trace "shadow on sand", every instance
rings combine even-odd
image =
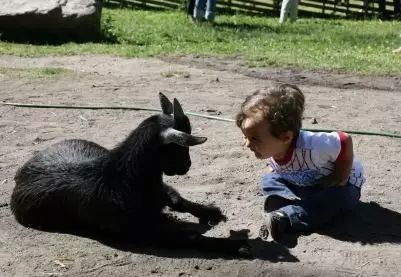
[[[231,231],[229,237],[225,238],[207,237],[209,236],[200,235],[211,228],[202,224],[186,222],[178,222],[180,233],[159,231],[137,234],[112,236],[109,234],[102,234],[88,230],[60,231],[54,230],[50,232],[62,233],[66,233],[95,240],[109,247],[120,250],[135,253],[174,258],[192,258],[215,259],[220,258],[228,260],[252,260],[257,259],[274,262],[298,262],[299,260],[294,256],[290,252],[286,246],[273,242],[266,242],[258,238],[252,240],[248,236],[249,230]],[[194,239],[185,239],[194,234],[194,229],[196,234]]]
[[[357,207],[352,213],[345,217],[339,217],[330,224],[316,231],[315,233],[333,238],[341,241],[352,242],[358,242],[364,245],[367,244],[392,243],[401,243],[401,214],[381,206],[375,202],[360,202]],[[297,232],[283,235],[280,242],[283,245],[288,248],[294,248],[298,243],[299,236],[306,236],[311,234],[314,232]]]
[[[359,242],[363,244],[394,243],[401,243],[401,214],[395,211],[385,208],[374,202],[361,202],[353,213],[351,214],[342,221],[337,220],[334,224],[319,231],[318,233],[324,235],[343,241],[355,242]]]
[[[145,233],[113,236],[87,230],[45,230],[49,232],[70,234],[95,240],[109,247],[120,250],[135,253],[174,258],[192,258],[215,259],[220,258],[228,260],[252,260],[256,259],[273,262],[299,262],[298,258],[290,253],[289,248],[296,247],[299,234],[291,234],[288,240],[283,243],[267,242],[259,238],[253,239],[248,238],[249,230],[231,231],[228,238],[217,238],[200,235],[211,228],[198,223],[178,222],[180,232],[175,235],[171,236],[175,232],[165,233],[159,229],[150,235]],[[345,218],[339,219],[323,229],[317,230],[317,234],[328,236],[338,240],[352,242],[359,242],[363,244],[396,243],[401,243],[401,213],[385,208],[374,202],[361,202],[353,213]],[[188,234],[194,234],[194,229],[197,236],[192,240],[185,240]],[[186,234],[183,230],[189,231]],[[309,235],[304,233],[301,235]]]
[[[190,243],[187,241],[179,241],[175,239],[167,239],[163,238],[155,239],[143,239],[143,240],[124,237],[116,237],[104,236],[97,234],[76,234],[74,235],[84,236],[96,240],[105,245],[119,250],[162,257],[179,258],[191,258],[214,259],[220,258],[228,260],[235,260],[237,259],[250,260],[258,259],[273,262],[298,262],[299,260],[294,256],[290,252],[286,246],[272,242],[265,242],[258,238],[254,239],[247,238],[249,230],[242,230],[235,232],[231,232],[230,237],[222,238],[207,237],[202,235],[197,241]]]

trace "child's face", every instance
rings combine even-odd
[[[244,135],[245,144],[255,155],[259,159],[266,159],[272,157],[277,160],[284,158],[286,154],[288,149],[291,144],[293,136],[292,132],[288,132],[282,135],[278,138],[274,137],[271,133],[269,123],[261,116],[255,115],[255,116],[247,118],[243,121],[241,129]]]

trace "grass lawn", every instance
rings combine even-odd
[[[0,42],[0,54],[28,56],[89,54],[107,54],[131,57],[142,57],[184,54],[211,55],[242,57],[251,66],[269,66],[332,70],[376,74],[401,74],[401,54],[392,53],[392,50],[401,46],[401,22],[362,21],[323,19],[301,19],[294,24],[278,25],[278,18],[256,17],[237,15],[218,15],[214,25],[192,23],[183,12],[158,12],[133,10],[103,9],[103,27],[105,34],[116,38],[116,43],[69,43],[58,45],[35,45]]]

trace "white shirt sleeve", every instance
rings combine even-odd
[[[320,133],[316,133],[311,137],[310,144],[311,148],[319,154],[323,159],[327,159],[328,161],[335,162],[337,158],[341,151],[341,143],[339,135],[337,132],[333,132],[329,133],[322,132]]]

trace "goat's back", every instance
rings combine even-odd
[[[13,191],[11,199],[11,208],[17,220],[22,224],[27,226],[48,228],[63,224],[69,225],[77,216],[75,210],[80,208],[81,197],[80,192],[84,195],[88,192],[102,173],[99,165],[99,161],[101,157],[108,154],[108,150],[92,142],[81,140],[66,140],[55,144],[44,150],[37,153],[20,168],[17,172],[15,178],[16,185]]]

